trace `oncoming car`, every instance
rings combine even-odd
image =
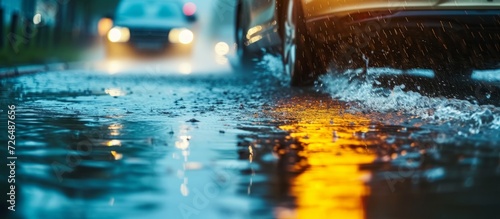
[[[113,27],[107,32],[106,39],[106,52],[109,57],[124,56],[132,56],[139,53],[158,53],[166,51],[183,52],[189,52],[195,37],[191,29],[196,18],[196,4],[189,2],[185,2],[178,0],[122,0],[119,4],[114,16]]]
[[[388,67],[402,69],[413,69],[424,68],[433,70],[437,78],[445,80],[451,77],[467,77],[475,69],[500,69],[500,1],[496,0],[238,0],[236,12],[235,39],[237,44],[237,53],[242,61],[263,48],[280,51],[285,71],[290,75],[292,85],[310,84],[318,76],[330,69],[337,72],[343,72],[348,69],[367,69],[373,67]]]

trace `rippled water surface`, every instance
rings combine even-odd
[[[7,79],[1,82],[2,103],[15,104],[17,108],[16,126],[18,166],[18,211],[12,218],[359,218],[492,218],[499,216],[500,198],[500,109],[491,95],[489,101],[479,100],[475,92],[446,95],[426,93],[423,83],[421,91],[409,89],[409,81],[400,80],[387,87],[380,77],[374,76],[364,80],[330,74],[323,77],[314,88],[289,88],[276,57],[266,56],[252,74],[233,73],[181,76],[170,73],[141,76],[141,72],[114,74],[96,71],[52,72]],[[2,109],[1,124],[6,122],[6,109]]]

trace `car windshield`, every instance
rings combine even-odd
[[[153,3],[145,1],[146,2],[132,2],[134,3],[126,2],[122,3],[118,9],[117,17],[124,18],[172,18],[181,16],[180,9],[177,5],[173,3],[163,2],[162,3],[156,2]]]

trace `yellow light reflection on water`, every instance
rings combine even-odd
[[[121,160],[123,158],[123,154],[119,153],[115,151],[111,151],[111,153],[115,160]]]
[[[108,130],[110,130],[110,135],[112,136],[116,136],[120,135],[120,130],[124,127],[120,124],[113,124],[109,126],[108,125]]]
[[[107,146],[111,146],[109,147],[114,146],[121,146],[121,141],[119,140],[111,140],[107,142]]]
[[[322,102],[313,103],[299,99],[294,99],[293,103],[288,103],[277,109],[277,113],[289,115],[296,119],[295,123],[279,127],[291,133],[290,136],[299,141],[304,147],[300,154],[307,158],[308,168],[292,179],[290,183],[290,192],[296,199],[296,208],[292,215],[289,208],[285,212],[276,208],[276,217],[281,218],[337,218],[345,218],[356,219],[365,217],[364,208],[362,198],[370,194],[369,188],[364,183],[370,179],[370,171],[360,170],[360,164],[365,164],[373,162],[376,155],[365,148],[368,143],[354,137],[354,133],[368,132],[369,119],[359,115],[342,114],[338,104],[329,105]]]

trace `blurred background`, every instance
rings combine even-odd
[[[496,72],[479,79],[486,82],[452,88],[433,83],[424,76],[418,80],[398,72],[387,71],[362,80],[328,75],[312,88],[289,87],[289,75],[284,74],[281,58],[265,54],[261,60],[255,59],[255,69],[233,68],[235,50],[233,27],[237,0],[128,0],[122,7],[119,0],[0,0],[0,70],[14,66],[90,61],[91,69],[42,69],[43,74],[29,74],[0,79],[0,106],[16,104],[16,134],[18,163],[16,201],[19,207],[11,219],[62,218],[246,218],[351,218],[499,218],[500,188],[500,111],[497,91],[489,84],[499,84]],[[7,107],[0,109],[0,142],[7,142]],[[0,168],[0,177],[8,176],[8,168]],[[8,189],[7,180],[0,180],[0,189]],[[7,146],[0,150],[1,157],[6,157]],[[495,105],[477,104],[489,101]],[[4,201],[1,210],[10,204]]]
[[[99,35],[97,26],[99,22],[103,17],[112,15],[119,1],[117,0],[104,0],[106,1],[94,0],[81,1],[73,0],[21,0],[17,1],[9,0],[0,0],[0,32],[0,46],[1,52],[0,58],[1,62],[0,65],[5,66],[21,64],[60,61],[68,61],[77,60],[81,57],[83,50],[87,51],[98,43]]]
[[[0,0],[0,51],[0,67],[6,67],[30,64],[42,64],[88,60],[97,61],[105,60],[109,55],[109,39],[108,32],[112,28],[120,1],[115,0]],[[186,16],[190,13],[196,13],[196,19],[190,20],[189,29],[194,32],[194,39],[191,45],[191,50],[196,50],[194,44],[202,44],[207,47],[201,50],[227,55],[232,48],[232,37],[231,30],[234,2],[227,0],[217,1],[213,0],[207,1],[193,0],[195,1],[177,1],[192,6],[191,11],[186,11],[185,6],[181,9]],[[226,64],[227,60],[218,56],[215,63]],[[145,22],[137,24],[137,26],[146,26],[150,19]],[[156,56],[155,51],[146,51],[146,54]],[[227,24],[225,30],[220,24]],[[200,37],[205,37],[204,41],[199,41]],[[135,40],[133,35],[130,41]],[[178,52],[173,55],[180,55]],[[136,44],[136,49],[140,46]]]

